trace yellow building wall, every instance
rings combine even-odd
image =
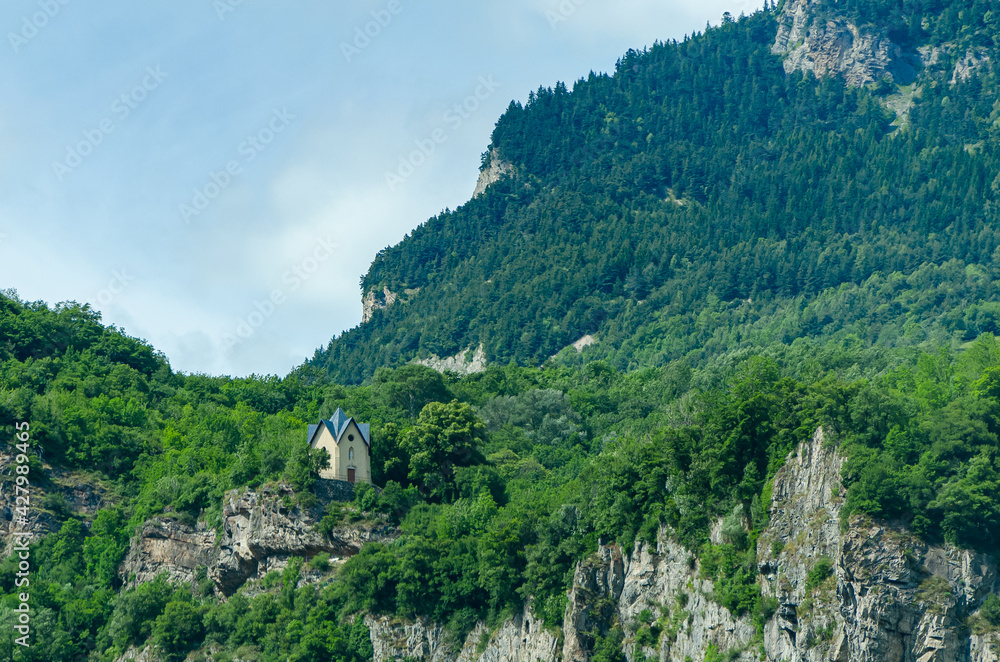
[[[319,435],[314,447],[319,448],[325,448],[331,456],[329,468],[320,472],[321,478],[348,481],[348,468],[355,468],[355,482],[371,482],[370,458],[368,448],[353,420],[348,426],[341,438],[339,447],[326,425],[321,426]],[[354,452],[353,460],[350,456],[352,448]]]

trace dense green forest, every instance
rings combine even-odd
[[[695,37],[625,54],[613,75],[591,74],[569,88],[562,84],[532,93],[526,106],[514,102],[498,121],[485,162],[497,156],[515,166],[515,172],[460,208],[430,219],[397,245],[380,252],[362,281],[364,291],[393,290],[404,302],[376,312],[371,321],[336,338],[312,360],[339,382],[361,382],[382,365],[400,365],[414,356],[449,355],[483,344],[489,361],[537,366],[586,333],[598,337],[587,358],[604,358],[620,369],[662,365],[683,357],[696,364],[720,350],[818,334],[834,336],[844,327],[864,325],[863,337],[894,345],[914,341],[901,328],[912,312],[939,342],[965,342],[983,331],[999,332],[988,313],[972,306],[991,298],[997,275],[998,130],[997,79],[991,63],[966,80],[949,82],[963,47],[993,48],[996,18],[986,2],[920,2],[819,3],[818,8],[874,20],[895,35],[906,24],[905,48],[951,40],[950,50],[921,72],[913,107],[904,119],[886,108],[895,84],[851,89],[839,78],[785,73],[780,57],[771,53],[776,27],[772,11],[729,22]],[[913,302],[895,289],[928,280],[945,290],[963,290],[965,295]],[[865,316],[884,305],[890,311],[869,323]],[[852,305],[857,297],[872,307]]]
[[[434,618],[458,639],[480,620],[494,625],[528,601],[548,628],[561,625],[572,568],[606,540],[629,548],[664,531],[700,554],[702,574],[714,580],[713,599],[763,628],[777,606],[760,595],[755,541],[767,522],[771,480],[795,446],[822,426],[846,456],[844,523],[857,516],[904,524],[924,539],[994,552],[1000,533],[1000,330],[998,202],[1000,179],[998,80],[992,64],[953,84],[951,70],[966,48],[994,49],[997,17],[983,0],[856,0],[819,6],[857,21],[878,23],[905,48],[948,42],[955,46],[920,74],[915,104],[904,119],[886,109],[893,84],[851,89],[838,79],[786,73],[771,48],[776,28],[773,8],[622,58],[615,72],[536,92],[500,117],[487,156],[513,163],[516,172],[457,210],[443,212],[376,257],[361,286],[409,293],[286,376],[217,377],[176,373],[156,349],[105,324],[88,306],[21,301],[13,290],[0,293],[0,438],[10,467],[18,422],[30,422],[32,505],[55,529],[31,546],[32,648],[15,644],[17,557],[0,562],[0,660],[108,661],[149,644],[165,659],[361,662],[373,656],[365,614]],[[306,448],[305,427],[339,408],[372,425],[374,482],[382,491],[359,488],[352,503],[328,503],[319,531],[365,520],[399,528],[395,541],[369,544],[342,564],[320,555],[266,576],[257,589],[222,600],[204,575],[189,587],[158,580],[125,590],[119,568],[136,528],[155,515],[218,528],[226,490],[288,483],[301,506],[317,502],[312,489],[325,458]],[[415,356],[452,354],[482,342],[491,364],[483,373],[461,377],[406,363]],[[59,490],[73,483],[99,487],[105,505],[92,515],[72,510]],[[563,348],[587,332],[600,341],[580,353]],[[598,642],[598,659],[617,659],[612,639]],[[709,525],[724,520],[722,545],[709,542]],[[9,496],[15,476],[5,468],[0,484]],[[306,568],[322,581],[299,582]]]
[[[33,648],[13,645],[16,557],[0,565],[0,620],[5,623],[0,658],[23,660],[113,660],[130,646],[152,643],[169,659],[181,659],[193,648],[216,651],[201,659],[362,660],[371,655],[363,613],[433,617],[459,638],[478,620],[496,623],[532,596],[534,611],[552,627],[560,625],[574,563],[595,550],[599,538],[629,547],[637,540],[652,540],[661,526],[702,555],[705,573],[716,580],[715,599],[737,614],[750,613],[761,628],[775,607],[761,598],[756,578],[755,537],[765,524],[768,482],[794,446],[823,424],[849,456],[844,475],[849,488],[845,513],[904,522],[927,539],[992,550],[1000,533],[1000,506],[993,497],[1000,486],[1000,343],[986,333],[962,351],[886,350],[863,343],[806,340],[726,353],[709,367],[693,370],[683,361],[624,373],[605,362],[537,369],[510,365],[465,378],[446,377],[420,365],[380,371],[364,386],[344,386],[317,380],[308,366],[283,379],[235,379],[177,375],[149,346],[101,326],[94,312],[75,306],[48,307],[3,296],[0,324],[5,341],[0,362],[0,427],[12,441],[15,421],[30,421],[38,459],[108,488],[109,505],[92,516],[74,514],[53,498],[35,504],[62,522],[60,529],[32,545]],[[124,591],[116,571],[137,524],[157,513],[218,526],[222,493],[227,489],[287,480],[304,499],[318,467],[303,443],[305,425],[339,406],[373,424],[375,480],[385,491],[359,490],[352,504],[331,504],[321,528],[360,518],[400,525],[401,537],[387,545],[372,543],[334,569],[322,555],[308,563],[326,573],[324,582],[297,587],[301,562],[265,579],[263,594],[220,601],[203,579],[195,589],[155,582]],[[707,541],[712,518],[745,512],[750,531],[716,547]],[[45,489],[40,462],[32,477]]]

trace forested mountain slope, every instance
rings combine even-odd
[[[361,283],[373,313],[369,321],[333,340],[311,361],[339,381],[361,381],[378,368],[432,355],[445,356],[483,344],[488,361],[538,365],[587,333],[598,338],[582,357],[610,359],[619,369],[660,365],[684,357],[695,364],[732,347],[789,342],[797,337],[854,335],[892,346],[926,340],[962,342],[996,328],[992,304],[996,276],[999,107],[994,54],[998,13],[981,1],[797,2],[732,21],[694,37],[625,54],[613,75],[598,74],[531,94],[527,104],[512,103],[497,123],[483,169],[500,160],[513,171],[456,211],[445,211],[418,227],[399,244],[379,253]],[[922,296],[930,286],[948,291],[929,300]]]
[[[996,662],[1000,639],[1000,365],[998,273],[996,21],[990,3],[957,0],[796,1],[625,58],[614,73],[539,92],[501,117],[483,165],[488,189],[457,211],[442,213],[378,256],[363,284],[373,317],[287,376],[238,379],[176,373],[157,350],[104,324],[88,306],[21,301],[13,290],[0,291],[0,543],[0,659],[45,662],[150,660],[296,662],[389,660],[599,662],[895,660]],[[340,408],[372,427],[372,481],[346,498],[316,478],[324,459],[304,443],[307,426]],[[491,365],[464,378],[401,362],[481,345]],[[10,548],[18,531],[32,533],[27,571]],[[597,344],[546,359],[585,333],[596,333]],[[25,603],[30,604],[30,647],[15,643]],[[16,487],[30,490],[30,503],[16,501]]]

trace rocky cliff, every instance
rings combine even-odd
[[[146,523],[133,540],[120,573],[127,587],[153,580],[159,573],[165,573],[170,581],[186,583],[194,581],[199,568],[205,568],[220,594],[231,595],[248,580],[261,578],[270,571],[284,568],[292,557],[311,558],[322,551],[339,558],[353,556],[367,541],[388,541],[396,535],[393,527],[365,524],[347,525],[336,528],[329,536],[320,533],[313,528],[322,515],[322,506],[303,508],[291,505],[291,490],[286,485],[259,490],[230,491],[225,497],[221,534],[200,524],[193,527],[170,518],[157,518]]]
[[[433,355],[425,359],[416,359],[412,362],[429,367],[439,372],[453,372],[460,375],[467,375],[482,372],[486,369],[487,362],[484,347],[481,343],[474,351],[470,348],[459,352],[454,356],[441,358]]]
[[[629,662],[681,662],[711,659],[787,661],[896,662],[995,662],[1000,639],[976,613],[986,597],[1000,588],[995,558],[947,546],[928,545],[904,530],[855,518],[842,532],[839,518],[845,493],[840,477],[843,458],[821,429],[789,457],[774,479],[769,523],[757,543],[760,590],[776,609],[759,631],[748,615],[736,616],[714,601],[712,582],[703,578],[699,558],[673,541],[668,530],[661,530],[656,545],[638,544],[628,552],[615,545],[601,545],[597,554],[576,567],[562,629],[562,643],[530,616],[530,608],[491,633],[480,624],[462,643],[448,642],[441,627],[431,623],[369,618],[376,661],[397,660],[406,657],[437,662],[546,661],[589,661],[595,642],[615,628],[623,631],[623,651]],[[652,628],[649,613],[658,620]]]
[[[699,556],[676,542],[669,529],[661,529],[654,544],[638,543],[628,551],[614,544],[600,544],[597,553],[576,566],[561,629],[545,628],[528,606],[493,629],[479,623],[462,641],[454,641],[439,623],[367,616],[376,661],[415,659],[433,662],[589,662],[599,641],[618,636],[627,661],[696,662],[719,659],[800,662],[998,662],[1000,632],[978,613],[988,595],[1000,590],[1000,574],[995,557],[947,546],[928,544],[903,529],[855,517],[845,528],[840,522],[845,493],[840,476],[844,458],[821,428],[788,457],[772,483],[768,525],[757,540],[758,581],[762,597],[770,606],[763,620],[732,613],[716,600],[714,583],[705,576]],[[312,530],[323,509],[293,507],[287,486],[232,492],[226,495],[221,533],[165,518],[149,521],[137,534],[121,571],[129,585],[150,580],[162,572],[175,582],[194,582],[201,567],[221,594],[230,595],[248,581],[284,566],[292,556],[309,558],[322,551],[340,557],[353,555],[366,541],[392,539],[391,527],[366,525],[341,526],[328,536]],[[711,536],[718,542],[720,525]]]
[[[362,303],[363,307],[362,314],[362,323],[368,322],[372,317],[375,311],[387,308],[396,302],[398,298],[398,294],[393,292],[387,287],[383,287],[383,291],[380,293],[373,289],[369,291],[363,296]]]
[[[14,469],[17,465],[14,453],[0,454],[0,538],[3,542],[3,556],[7,556],[12,549],[14,532],[30,532],[35,540],[60,529],[62,521],[69,515],[79,516],[87,525],[87,519],[101,509],[111,505],[107,497],[107,490],[101,481],[95,480],[94,476],[59,469],[43,463],[43,473],[30,476],[29,495],[30,505],[24,522],[17,522],[17,508],[25,503],[17,501]]]
[[[477,625],[460,645],[450,640],[447,632],[439,625],[425,621],[410,623],[386,617],[368,617],[365,622],[370,628],[375,660],[399,660],[410,658],[432,662],[513,662],[557,659],[559,648],[556,634],[545,629],[542,623],[533,617],[530,608],[526,610],[505,622],[493,633],[482,624]]]
[[[825,0],[787,0],[778,16],[778,30],[772,52],[783,56],[785,72],[810,71],[818,75],[842,75],[850,85],[863,85],[879,81],[886,77],[896,83],[907,84],[915,78],[920,60],[916,53],[908,51],[891,40],[882,27],[871,25],[856,25],[830,10],[830,4]]]
[[[485,192],[488,187],[505,176],[513,172],[513,165],[502,158],[497,149],[493,148],[490,152],[490,158],[488,166],[481,171],[472,197],[476,197]]]

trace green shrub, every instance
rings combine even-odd
[[[1000,597],[995,594],[990,594],[985,600],[980,610],[980,615],[991,625],[995,627],[1000,625]]]
[[[330,568],[330,555],[325,552],[320,552],[311,559],[309,563],[310,567],[321,572],[327,572]]]
[[[817,588],[829,577],[833,574],[833,559],[824,556],[819,558],[816,563],[807,575],[806,588],[807,593],[812,591]]]
[[[155,645],[163,652],[166,662],[182,661],[188,652],[200,645],[204,635],[204,628],[202,624],[202,615],[198,608],[185,601],[172,601],[167,603],[163,612],[154,622],[152,632],[152,639]]]
[[[354,492],[354,503],[361,512],[370,512],[374,510],[379,500],[379,495],[373,486],[370,483],[362,482],[355,485]]]
[[[628,662],[622,648],[624,637],[622,630],[617,627],[610,629],[606,637],[597,636],[595,639],[594,652],[591,658],[591,662]]]

